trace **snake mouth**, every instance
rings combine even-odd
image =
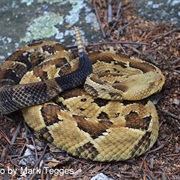
[[[156,91],[160,91],[162,88],[165,82],[165,78],[163,74],[156,74],[155,77],[154,85],[153,88],[157,88],[158,90]]]

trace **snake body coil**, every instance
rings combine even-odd
[[[6,115],[21,108],[25,120],[29,126],[39,133],[50,142],[54,144],[59,148],[75,156],[96,161],[116,161],[129,159],[140,155],[149,149],[155,142],[157,138],[159,126],[158,117],[155,107],[151,101],[144,103],[140,101],[136,102],[129,102],[143,99],[160,90],[164,83],[165,79],[160,70],[153,65],[144,61],[138,59],[126,57],[115,51],[104,51],[91,53],[86,55],[83,44],[77,29],[75,29],[77,36],[80,58],[74,58],[71,52],[65,49],[63,45],[50,41],[43,41],[30,44],[18,50],[14,53],[4,62],[0,68],[0,112]],[[124,104],[123,100],[129,101]],[[85,87],[79,86],[83,84]]]

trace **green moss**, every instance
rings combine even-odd
[[[83,3],[83,1],[77,0],[65,0],[67,1],[61,0],[38,0],[38,3],[42,3],[46,2],[47,3],[52,3],[50,4],[60,2],[61,4],[61,2],[65,3],[64,2],[66,3],[69,2],[71,4],[76,4],[80,2],[81,3]],[[88,0],[84,0],[86,1]]]
[[[56,14],[51,12],[46,14],[45,14],[35,19],[33,23],[27,28],[27,31],[24,38],[21,39],[21,41],[25,41],[26,42],[30,41],[34,39],[48,38],[55,35],[60,32],[59,31],[58,28],[54,27],[59,23],[62,24],[63,20],[63,17],[58,14]]]
[[[21,0],[21,3],[26,3],[27,6],[31,5],[34,1],[35,0]]]

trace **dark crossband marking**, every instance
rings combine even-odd
[[[44,121],[44,124],[45,122],[46,126],[53,125],[54,123],[58,123],[60,120],[58,117],[57,112],[59,112],[59,107],[57,105],[49,104],[44,106],[43,106],[41,110],[41,113],[43,117]]]
[[[73,116],[76,120],[77,121],[77,125],[79,128],[80,129],[84,131],[85,132],[89,133],[90,136],[94,139],[98,138],[101,135],[105,132],[106,132],[106,130],[113,124],[109,121],[106,121],[100,120],[99,123],[95,122],[92,120],[84,120],[84,117],[83,116],[73,115]]]
[[[95,159],[96,157],[99,153],[98,151],[91,142],[89,142],[80,147],[76,150],[76,155],[81,157],[82,153],[84,157],[84,154],[87,158],[88,159]]]
[[[132,128],[136,129],[147,130],[151,121],[151,118],[153,117],[150,116],[143,118],[140,117],[139,113],[131,111],[130,113],[125,116],[126,123],[126,127]]]

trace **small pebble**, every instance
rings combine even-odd
[[[180,103],[180,99],[179,101],[176,97],[173,101],[173,104],[179,105]]]
[[[114,180],[108,177],[104,174],[102,173],[100,173],[95,176],[90,179],[93,180]]]

